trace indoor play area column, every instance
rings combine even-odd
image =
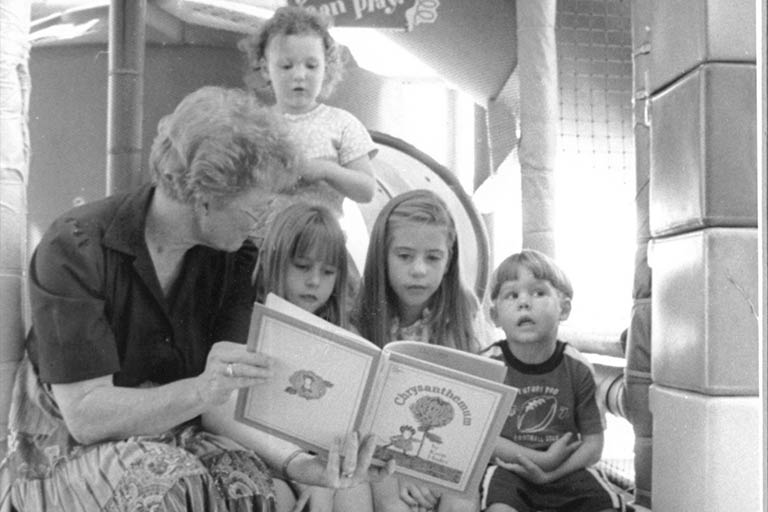
[[[23,1],[0,3],[0,148],[0,274],[0,464],[6,453],[6,441],[8,430],[8,415],[15,372],[23,352],[24,326],[24,280],[26,276],[27,246],[27,188],[29,169],[29,153],[28,111],[30,87],[30,79],[28,67],[29,51],[30,3]],[[3,503],[3,477],[0,469],[0,503]]]
[[[554,168],[556,152],[558,118],[557,57],[555,34],[556,0],[523,0],[516,2],[518,58],[517,67],[519,74],[521,139],[518,150],[521,178],[522,214],[522,239],[523,247],[536,249],[550,255],[555,254],[554,229]]]
[[[632,425],[635,437],[634,446],[634,470],[635,484],[633,504],[651,509],[652,465],[652,417],[649,407],[649,390],[651,383],[651,270],[648,265],[647,256],[650,238],[649,217],[650,146],[648,67],[650,40],[650,1],[633,1],[631,14],[632,26],[634,135],[635,139],[635,164],[636,246],[630,324],[627,333],[626,362],[624,373],[627,418]]]
[[[651,379],[649,402],[652,415],[652,503],[654,512],[751,511],[760,508],[759,453],[760,418],[757,311],[758,298],[755,4],[754,0],[656,0],[639,2],[648,9],[647,88],[650,163],[648,264],[652,270],[651,301]]]

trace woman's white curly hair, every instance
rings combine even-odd
[[[291,188],[297,180],[296,165],[297,152],[289,141],[283,120],[259,104],[253,96],[244,90],[207,86],[190,94],[181,101],[174,112],[161,119],[149,158],[149,169],[157,184],[174,200],[189,204],[202,200],[216,201],[229,199],[257,187],[269,192],[279,193]]]

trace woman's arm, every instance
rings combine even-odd
[[[302,177],[310,182],[324,180],[335,189],[346,197],[360,203],[367,203],[372,200],[375,189],[375,182],[372,165],[369,157],[364,155],[343,166],[328,160],[315,159],[304,162],[301,173]]]
[[[236,388],[262,383],[271,376],[270,361],[266,356],[247,351],[244,345],[228,342],[220,342],[213,345],[207,360],[204,372],[198,376],[155,387],[145,388],[114,387],[111,375],[73,383],[51,385],[54,397],[72,436],[81,443],[86,444],[113,439],[122,439],[135,435],[150,435],[162,433],[196,416],[216,404],[224,403]],[[229,364],[233,365],[234,375],[230,376],[227,369]]]
[[[161,433],[194,417],[202,412],[202,402],[197,395],[194,379],[187,379],[154,388],[137,388],[117,387],[112,384],[112,375],[66,384],[52,384],[52,391],[67,426],[72,436],[79,442],[86,445],[102,441],[122,439],[135,435],[152,435]]]

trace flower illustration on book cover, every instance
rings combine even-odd
[[[324,396],[328,388],[333,387],[333,383],[324,379],[313,371],[309,370],[298,370],[290,376],[289,381],[291,385],[285,388],[285,392],[304,398],[308,400],[319,399]]]
[[[429,440],[433,443],[442,444],[442,438],[430,430],[446,426],[454,419],[454,410],[450,403],[437,396],[423,396],[410,405],[411,412],[416,420],[419,424],[418,430],[423,433],[419,447],[416,454],[417,458],[419,456],[423,447],[425,440]]]

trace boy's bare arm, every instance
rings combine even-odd
[[[339,192],[350,199],[360,203],[366,203],[372,200],[375,189],[375,180],[372,166],[369,157],[365,155],[350,162],[345,166],[326,160],[317,159],[305,161],[302,168],[301,174],[304,179],[310,182],[322,179]]]
[[[497,442],[493,455],[506,462],[514,462],[521,455],[538,465],[542,470],[547,471],[553,470],[560,466],[580,445],[582,441],[573,441],[573,437],[571,433],[566,433],[556,441],[545,451],[534,450],[520,445],[501,436]]]
[[[591,466],[597,463],[601,459],[604,442],[604,436],[602,432],[601,433],[582,436],[581,445],[559,466],[551,472],[554,476],[553,481],[577,470]]]
[[[583,436],[580,446],[561,465],[550,471],[546,471],[541,468],[530,459],[524,456],[520,456],[514,461],[508,464],[499,464],[505,468],[514,472],[535,483],[548,483],[556,480],[579,469],[588,467],[599,461],[602,453],[603,443],[603,433]]]

